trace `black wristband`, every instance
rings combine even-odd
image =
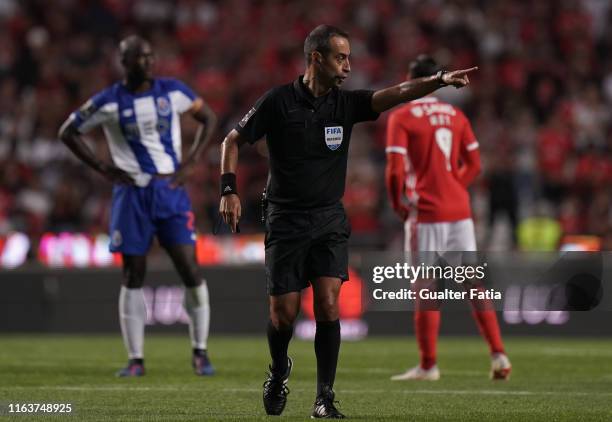
[[[443,75],[448,72],[445,70],[439,70],[436,74],[436,80],[439,84],[441,86],[446,86],[449,84],[446,84],[443,80]]]
[[[220,191],[221,197],[229,194],[237,194],[236,177],[235,173],[225,173],[221,175]]]

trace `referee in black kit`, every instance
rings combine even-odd
[[[469,83],[467,73],[477,68],[449,72],[442,71],[435,75],[412,80],[378,91],[361,90],[347,91],[339,89],[351,70],[349,61],[350,49],[348,34],[334,26],[320,25],[309,34],[304,43],[306,71],[293,82],[273,88],[263,95],[223,141],[220,214],[234,233],[241,215],[241,206],[236,185],[236,172],[239,148],[245,141],[253,144],[265,136],[270,155],[270,176],[267,188],[268,207],[266,214],[265,261],[269,299],[270,318],[267,334],[272,362],[269,375],[263,386],[263,404],[268,415],[280,415],[284,409],[288,392],[287,383],[293,363],[286,353],[300,307],[300,292],[310,284],[313,288],[316,331],[314,344],[317,361],[317,394],[312,413],[313,418],[345,418],[335,407],[333,387],[340,345],[338,298],[342,282],[348,280],[348,243],[350,228],[341,200],[344,193],[349,145],[352,126],[359,122],[376,120],[380,113],[399,104],[422,97],[445,85],[464,86]]]

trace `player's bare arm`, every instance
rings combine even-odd
[[[462,185],[467,188],[476,178],[480,174],[481,170],[481,163],[479,150],[477,149],[471,151],[464,151],[461,156],[461,160],[462,164],[459,168],[457,172],[457,177]]]
[[[221,151],[221,170],[222,178],[232,178],[235,185],[235,176],[238,162],[238,154],[240,146],[246,141],[237,130],[232,130],[225,138],[222,144]],[[229,225],[233,233],[235,233],[238,222],[241,216],[241,205],[239,197],[236,193],[222,194],[219,211],[225,223]],[[228,180],[230,184],[233,182]],[[235,190],[235,186],[231,188]]]
[[[129,174],[112,164],[106,163],[98,159],[93,152],[81,138],[80,132],[76,128],[70,118],[64,122],[59,131],[58,137],[80,160],[99,173],[114,183],[125,184],[134,184],[134,181]]]
[[[207,150],[211,143],[212,138],[217,126],[217,116],[213,111],[201,98],[197,98],[188,112],[194,119],[200,123],[197,129],[195,137],[190,150],[181,164],[180,168],[173,177],[172,185],[177,186],[182,184],[189,173],[193,165],[202,153]]]
[[[410,210],[403,200],[404,196],[406,175],[405,168],[404,156],[396,153],[387,153],[387,162],[385,170],[385,183],[387,188],[387,192],[393,209],[402,221],[405,221],[408,217]]]
[[[477,70],[477,66],[472,68],[459,70],[448,72],[441,71],[435,75],[418,78],[400,83],[394,86],[376,91],[372,97],[372,109],[376,112],[383,112],[399,104],[420,98],[444,86],[451,85],[457,88],[461,88],[469,84],[468,73]]]

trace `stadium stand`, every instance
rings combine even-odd
[[[382,1],[314,0],[307,2],[274,1],[112,0],[60,0],[51,7],[44,0],[0,1],[0,99],[0,236],[15,230],[26,233],[35,244],[45,232],[77,231],[91,234],[107,231],[111,186],[77,162],[55,136],[63,118],[93,93],[117,78],[116,41],[130,33],[139,33],[151,40],[157,52],[157,74],[177,77],[190,83],[210,104],[220,118],[219,138],[240,119],[247,109],[267,88],[290,80],[303,69],[302,40],[313,27],[323,22],[339,26],[351,33],[353,70],[346,88],[380,87],[403,79],[409,61],[420,53],[430,53],[449,68],[480,67],[469,90],[443,89],[438,96],[463,108],[471,120],[482,148],[484,171],[473,191],[474,211],[481,244],[492,249],[515,249],[515,226],[545,208],[566,235],[587,234],[609,239],[612,228],[612,122],[608,111],[612,101],[612,32],[604,30],[612,25],[612,8],[606,1],[546,0],[527,2],[456,0],[442,8],[439,1]],[[384,119],[354,129],[345,204],[353,226],[353,242],[358,246],[397,249],[402,234],[384,194]],[[267,171],[264,143],[244,150],[239,181],[245,206],[241,228],[246,233],[260,231],[259,202]],[[188,185],[201,232],[211,232],[218,211],[218,151],[214,150],[201,160]],[[101,132],[88,137],[102,156],[108,154]],[[502,217],[514,208],[519,217],[515,224]],[[193,136],[194,126],[185,127],[185,140]],[[497,213],[489,216],[493,202]]]

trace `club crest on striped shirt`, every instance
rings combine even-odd
[[[164,97],[159,97],[156,99],[157,105],[158,113],[163,116],[167,116],[171,114],[171,109],[169,101]]]

